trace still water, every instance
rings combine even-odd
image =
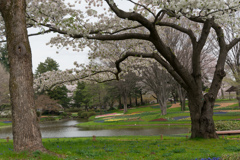
[[[187,128],[176,128],[170,127],[147,129],[138,129],[134,128],[130,129],[116,129],[112,130],[106,129],[96,130],[92,130],[84,128],[77,127],[73,126],[77,124],[83,122],[83,120],[66,120],[62,121],[58,121],[41,123],[40,126],[43,139],[44,138],[51,138],[72,137],[89,137],[94,135],[97,136],[113,136],[134,135],[161,135],[161,134],[165,135],[176,134],[186,133],[190,130],[186,127]],[[0,128],[0,139],[8,137],[12,138],[12,130],[11,126],[6,128]]]

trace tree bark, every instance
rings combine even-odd
[[[216,133],[215,127],[213,119],[213,108],[215,100],[216,99],[212,98],[207,94],[206,94],[203,99],[203,96],[199,96],[192,94],[188,94],[189,102],[189,106],[191,118],[191,138],[218,138],[218,136]]]
[[[129,95],[129,99],[130,107],[132,106],[132,99],[131,95]]]
[[[121,99],[121,95],[119,95],[119,107],[118,108],[120,109],[122,105]]]
[[[37,120],[37,116],[34,101],[33,81],[32,66],[32,62],[31,51],[28,39],[27,33],[25,16],[26,8],[26,4],[25,0],[1,0],[0,5],[0,10],[4,19],[6,31],[8,52],[9,56],[10,70],[10,92],[12,111],[13,140],[14,144],[14,150],[18,152],[26,150],[31,151],[47,151],[43,146],[42,141],[41,134]]]
[[[124,114],[127,113],[127,94],[125,93],[124,92],[123,96],[124,110]]]
[[[238,106],[240,109],[240,87],[238,86],[237,85],[236,98],[238,101]]]
[[[135,98],[135,102],[136,106],[138,106],[137,99],[137,95]]]
[[[141,105],[143,105],[143,98],[142,91],[140,91],[140,97]]]
[[[161,115],[166,115],[167,113],[167,101],[166,100],[161,98],[160,96],[162,95],[158,94],[158,98],[159,102],[158,102],[160,106],[161,111]]]
[[[180,99],[181,107],[181,111],[185,111],[186,110],[185,103],[185,99],[184,97],[181,101]]]

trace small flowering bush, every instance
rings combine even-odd
[[[215,121],[215,126],[217,131],[232,130],[239,130],[240,128],[240,122],[238,121],[217,121],[216,123]]]
[[[203,158],[199,159],[197,158],[194,160],[220,160],[222,158],[218,157],[218,158],[215,157],[211,158]]]

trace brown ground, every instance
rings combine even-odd
[[[173,105],[169,108],[175,108],[180,107],[180,103],[175,103],[177,104],[171,104]]]

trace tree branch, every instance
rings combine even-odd
[[[115,63],[117,70],[118,71],[116,76],[118,77],[118,75],[122,70],[120,66],[121,61],[122,62],[129,57],[135,57],[148,58],[152,58],[159,62],[162,66],[166,68],[168,71],[175,79],[177,81],[186,89],[188,88],[186,84],[183,80],[171,66],[156,53],[152,53],[148,54],[149,53],[132,52],[127,52],[124,56],[115,62]]]
[[[167,26],[175,29],[183,33],[187,34],[190,38],[193,44],[197,43],[196,42],[196,37],[194,35],[193,31],[189,29],[187,29],[178,25],[172,23],[166,22],[156,22],[156,25],[161,26]]]
[[[227,46],[228,51],[229,50],[233,48],[231,47],[233,47],[238,43],[240,42],[240,38],[237,38],[233,39]]]
[[[149,9],[145,6],[141,4],[135,2],[131,0],[127,0],[129,1],[136,5],[141,6],[142,7],[150,13],[155,17],[155,14]]]
[[[154,29],[154,27],[150,21],[149,21],[144,17],[142,15],[135,12],[126,12],[118,8],[114,1],[112,0],[105,0],[109,6],[112,10],[119,18],[126,19],[139,22],[141,24],[144,26],[150,31]]]

